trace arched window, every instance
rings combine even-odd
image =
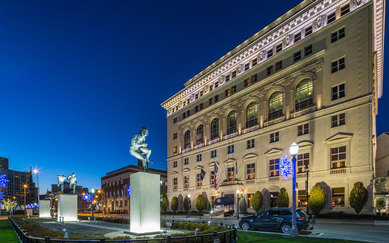
[[[228,114],[227,119],[227,135],[233,133],[235,133],[237,130],[237,113],[236,111],[232,111]]]
[[[184,135],[184,149],[190,148],[190,132],[191,131],[187,130]]]
[[[216,118],[212,120],[211,125],[211,140],[218,138],[219,138],[219,123],[218,118]]]
[[[197,134],[196,140],[196,144],[200,144],[204,142],[204,138],[203,125],[199,125],[197,129],[196,136]]]
[[[283,106],[283,96],[282,92],[278,91],[276,91],[270,96],[269,101],[269,109],[268,120],[270,120],[278,118],[283,116],[282,110]]]
[[[296,89],[296,93],[295,110],[298,111],[302,110],[309,107],[313,105],[313,84],[311,79],[305,79],[301,81],[297,85]]]
[[[249,128],[257,125],[257,103],[253,102],[249,104],[246,109],[246,128]]]

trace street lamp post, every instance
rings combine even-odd
[[[292,160],[293,164],[293,176],[292,195],[293,200],[292,203],[292,228],[290,233],[293,237],[298,235],[298,232],[296,218],[296,155],[298,154],[299,146],[294,142],[290,147],[289,151],[293,158]]]
[[[190,216],[191,202],[191,196],[189,193],[188,196],[187,196],[189,200],[188,211],[188,219]]]
[[[309,206],[308,202],[309,196],[308,190],[309,186],[308,183],[309,171],[308,162],[305,166],[306,174],[306,198],[307,202],[306,200],[307,204],[307,214],[309,214]]]
[[[27,184],[25,184],[23,185],[24,193],[24,204],[25,212],[27,212],[26,207],[26,194]]]
[[[37,202],[39,205],[39,174],[38,176],[39,172],[36,168],[35,170],[34,168],[33,173],[36,174],[37,178]]]
[[[240,214],[239,209],[239,201],[240,199],[239,194],[242,192],[238,189],[236,190],[237,198],[237,219],[239,219],[239,212]]]

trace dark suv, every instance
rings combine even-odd
[[[292,208],[271,208],[273,209],[263,210],[255,214],[256,215],[241,218],[239,222],[240,227],[244,230],[255,229],[261,229],[280,230],[284,233],[289,233],[291,229],[292,223]],[[296,221],[298,230],[304,229],[308,229],[309,225],[309,216],[302,210],[298,209],[296,212]]]

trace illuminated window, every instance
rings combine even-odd
[[[248,208],[251,208],[252,206],[252,200],[254,196],[254,194],[253,193],[249,193],[247,194],[248,204]]]
[[[302,154],[298,154],[297,159],[297,173],[302,173],[306,172],[306,166],[310,165],[309,164],[309,153],[306,153]]]
[[[282,61],[280,61],[276,63],[275,66],[275,71],[278,71],[282,69]]]
[[[219,125],[218,118],[216,118],[212,120],[211,125],[211,140],[213,140],[219,138]]]
[[[237,113],[236,111],[232,111],[228,114],[227,119],[227,135],[232,134],[230,133],[235,133],[237,130]]]
[[[344,207],[345,205],[345,188],[343,187],[339,188],[332,188],[332,207]]]
[[[257,80],[257,75],[255,74],[256,75],[252,75],[251,78],[251,83],[255,83]]]
[[[308,205],[307,200],[306,190],[300,190],[299,188],[298,193],[298,207],[306,207]]]
[[[248,78],[244,80],[244,86],[246,87],[250,86],[250,78]]]
[[[279,159],[271,159],[273,160],[269,160],[270,170],[270,177],[279,176]]]
[[[215,102],[213,102],[213,98],[210,98],[209,101],[209,105],[211,105]]]
[[[330,149],[331,155],[331,167],[332,169],[343,168],[346,166],[346,156],[347,158],[346,151],[346,146],[342,146],[338,147],[335,147]]]
[[[231,93],[230,89],[226,89],[225,92],[225,96],[228,97],[232,94]]]
[[[273,74],[273,66],[268,66],[270,67],[267,67],[266,71],[267,75],[269,75]]]
[[[203,125],[199,125],[197,129],[196,136],[197,134],[196,143],[196,144],[200,144],[204,142],[204,132]]]
[[[234,181],[235,177],[233,176],[235,176],[234,171],[234,167],[229,167],[227,172],[229,173],[227,173],[228,181]]]
[[[299,111],[307,108],[312,106],[313,104],[313,83],[311,79],[305,79],[301,81],[297,84],[296,91],[296,102],[295,107],[296,111]]]
[[[257,107],[258,107],[257,103],[253,102],[249,104],[246,109],[246,128],[249,128],[257,125],[258,124],[257,121],[258,112]]]
[[[211,171],[210,174],[210,184],[213,185],[215,184],[215,175],[214,171]]]
[[[173,153],[177,153],[177,146],[174,146],[173,149]]]
[[[255,163],[250,163],[252,164],[247,164],[246,171],[246,175],[247,175],[246,179],[248,180],[252,180],[255,179]]]
[[[236,93],[236,86],[235,85],[231,87],[231,95]]]
[[[185,175],[184,178],[184,189],[186,189],[186,191],[189,187],[189,175]]]
[[[279,91],[277,91],[272,94],[269,99],[269,109],[268,120],[270,120],[278,118],[283,116],[282,110],[283,106],[283,94]]]
[[[187,130],[184,135],[184,149],[190,148],[190,132],[191,131]]]
[[[197,173],[199,174],[196,174],[196,186],[202,186],[202,182],[201,173]]]

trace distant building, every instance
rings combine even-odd
[[[142,166],[138,165],[130,165],[107,173],[105,176],[101,177],[102,199],[102,205],[104,213],[119,213],[128,214],[130,206],[130,198],[128,189],[130,185],[130,176],[131,174],[144,171]],[[161,192],[166,191],[167,190],[166,186],[167,176],[166,171],[162,170],[155,169],[149,168],[149,173],[155,174],[159,174],[161,178]]]
[[[17,171],[9,169],[9,160],[6,158],[0,157],[0,174],[6,174],[6,176],[9,181],[7,184],[5,189],[2,189],[2,192],[4,192],[6,198],[11,198],[18,201],[18,205],[24,205],[24,189],[23,185],[27,185],[26,192],[26,203],[28,204],[37,203],[37,189],[33,181],[32,174],[32,169],[28,172]]]
[[[375,201],[381,200],[384,202],[385,206],[381,208],[377,208],[377,210],[380,209],[384,212],[389,213],[389,132],[385,132],[377,137],[377,143],[376,164],[376,168],[375,191]]]

